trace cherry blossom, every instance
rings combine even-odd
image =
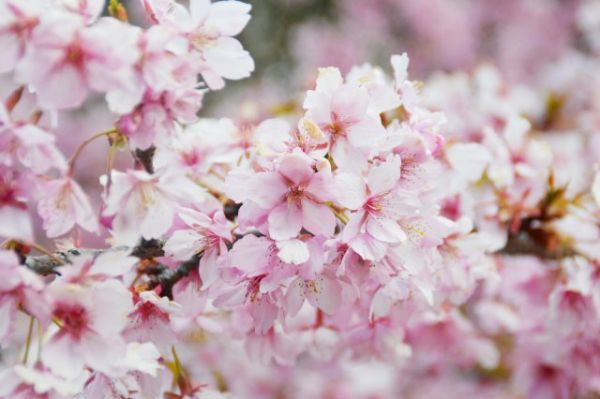
[[[472,0],[450,5],[442,1],[336,1],[330,18],[289,20],[284,37],[290,41],[284,69],[277,61],[240,87],[234,81],[248,77],[256,67],[246,48],[277,47],[280,43],[251,43],[279,6],[230,0],[143,0],[136,2],[89,0],[0,1],[0,275],[0,397],[48,399],[94,398],[398,398],[464,397],[591,398],[600,394],[600,168],[597,25],[589,2],[550,5],[538,0],[476,5]],[[390,56],[388,66],[368,63],[399,45],[408,52]],[[259,18],[242,43],[236,38],[249,22],[251,9]],[[290,1],[290,12],[313,9],[307,2]],[[402,30],[390,20],[401,11]],[[493,63],[475,63],[484,52]],[[215,92],[227,83],[234,91]],[[275,79],[283,70],[286,84]],[[563,49],[576,37],[578,45]]]
[[[51,302],[51,312],[53,320],[59,325],[58,330],[51,334],[44,350],[44,361],[56,375],[68,377],[75,377],[84,370],[82,366],[86,365],[103,372],[110,373],[113,366],[113,359],[125,356],[125,342],[120,335],[126,324],[128,315],[132,308],[131,296],[124,286],[116,281],[111,280],[95,284],[89,291],[84,286],[55,284],[48,292]]]
[[[189,202],[200,199],[205,195],[204,190],[182,175],[167,171],[158,175],[151,175],[144,171],[131,170],[126,173],[113,171],[112,176],[112,185],[107,201],[107,206],[104,211],[104,216],[114,216],[113,227],[116,236],[124,242],[133,242],[140,237],[149,238],[159,238],[168,231],[172,224],[175,214],[174,205],[181,200]],[[138,217],[132,217],[134,213]]]
[[[97,231],[98,227],[97,219],[92,209],[87,197],[79,185],[73,179],[67,178],[51,181],[44,186],[46,197],[38,202],[38,211],[44,220],[44,227],[49,237],[55,237],[66,233],[72,229],[76,224],[87,231],[93,232]]]
[[[312,233],[327,236],[331,236],[335,227],[335,216],[325,203],[332,197],[327,191],[327,186],[332,181],[330,167],[328,163],[313,164],[312,159],[300,151],[295,151],[281,158],[276,171],[260,172],[253,176],[240,175],[233,177],[229,184],[229,195],[235,200],[239,201],[250,200],[263,209],[271,210],[268,217],[268,230],[271,237],[278,240],[284,240],[296,237],[303,227]]]
[[[109,90],[129,78],[132,66],[136,61],[138,56],[135,45],[137,30],[114,19],[103,19],[93,26],[86,28],[84,19],[74,14],[50,12],[40,20],[40,24],[32,34],[31,43],[17,67],[17,74],[20,81],[29,85],[37,94],[40,106],[50,109],[73,108],[81,105],[86,98],[90,89],[101,92]],[[117,50],[109,48],[114,40],[123,44]]]

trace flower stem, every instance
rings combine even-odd
[[[117,132],[116,128],[110,128],[112,129],[95,134],[82,142],[75,151],[69,160],[68,165],[68,173],[71,174],[74,168],[75,163],[77,159],[85,147],[90,143],[96,139],[104,136],[108,136]]]
[[[31,342],[32,337],[34,320],[35,320],[34,316],[30,315],[27,334],[25,350],[22,362],[23,364],[27,364]]]

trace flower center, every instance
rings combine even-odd
[[[154,188],[151,185],[147,184],[142,184],[139,190],[140,201],[143,207],[147,208],[151,206],[155,203],[155,199],[156,195]]]
[[[77,338],[79,338],[88,325],[88,317],[86,309],[79,305],[73,305],[59,304],[53,314],[54,318],[60,322],[62,331],[63,331]]]
[[[344,123],[334,111],[331,115],[331,121],[325,128],[334,138],[338,136],[345,136],[346,134],[346,127]]]
[[[69,45],[66,50],[66,61],[77,66],[82,65],[84,60],[84,53],[79,43],[75,42]]]
[[[365,208],[368,213],[376,213],[380,212],[383,208],[382,204],[381,203],[382,197],[380,196],[373,196],[368,199],[365,205]]]
[[[202,32],[198,32],[190,35],[190,41],[198,50],[205,49],[212,45],[213,39],[208,35]]]

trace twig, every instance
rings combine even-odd
[[[175,284],[183,278],[187,276],[193,270],[197,268],[202,254],[198,254],[185,261],[175,268],[171,268],[164,266],[158,273],[150,275],[150,288],[154,288],[160,285],[161,289],[160,295],[172,298],[172,289]]]
[[[111,129],[101,132],[95,134],[83,141],[77,148],[69,160],[68,163],[69,172],[71,173],[73,172],[75,163],[81,153],[86,146],[98,138],[111,135],[117,133],[117,131],[115,128],[111,128]]]
[[[52,254],[37,256],[30,256],[26,257],[24,264],[33,271],[41,275],[60,274],[56,269],[61,266],[72,263],[78,257],[84,255],[90,255],[96,257],[104,253],[116,251],[123,252],[127,252],[131,255],[139,258],[149,260],[164,255],[163,244],[162,240],[143,240],[133,248],[124,246],[101,249],[71,249],[67,251],[58,251]],[[172,289],[175,284],[198,266],[201,255],[199,254],[185,261],[175,268],[168,267],[159,263],[152,264],[144,268],[143,273],[149,276],[149,289],[161,286],[161,295],[172,297]]]
[[[138,163],[150,174],[154,173],[153,158],[155,153],[156,147],[152,146],[147,149],[143,150],[137,148],[134,153],[134,157],[137,163]]]
[[[496,253],[507,255],[529,255],[538,257],[542,259],[551,260],[559,260],[568,257],[577,255],[577,252],[569,248],[562,248],[551,250],[536,242],[527,232],[520,232],[516,234],[509,234],[509,235],[506,245]]]

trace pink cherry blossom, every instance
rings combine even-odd
[[[26,45],[31,36],[32,30],[36,27],[39,22],[39,16],[46,9],[44,0],[35,0],[26,2],[22,2],[11,0],[0,1],[0,48],[2,48],[4,53],[0,65],[0,73],[8,72],[13,69],[25,52]]]
[[[332,181],[329,163],[321,163],[313,166],[313,160],[301,151],[294,151],[293,153],[285,155],[279,160],[276,171],[260,172],[248,178],[243,175],[237,176],[230,181],[228,185],[229,196],[237,201],[251,200],[263,209],[270,210],[268,218],[268,230],[271,237],[278,240],[286,240],[297,236],[303,227],[312,233],[331,236],[335,227],[335,218],[331,210],[324,204],[331,196],[327,191],[327,185]]]
[[[45,193],[45,197],[38,202],[38,211],[44,222],[44,227],[49,237],[54,237],[62,235],[71,230],[76,224],[85,230],[95,233],[98,229],[97,217],[94,213],[87,197],[79,185],[69,177],[51,181],[45,184],[43,189]]]
[[[176,230],[167,241],[164,247],[166,254],[170,255],[179,260],[185,260],[190,258],[195,254],[202,254],[200,262],[200,275],[205,286],[209,286],[218,277],[217,272],[217,265],[219,257],[227,252],[227,243],[231,242],[232,238],[227,220],[222,212],[218,212],[211,217],[191,210],[184,210],[178,214],[188,228]]]
[[[156,7],[151,3],[159,3],[148,0],[149,8],[155,10],[154,15],[160,23],[170,26],[180,31],[188,40],[192,49],[196,55],[200,64],[199,70],[210,89],[221,89],[224,85],[224,78],[236,80],[248,77],[254,69],[254,63],[251,57],[243,48],[239,41],[233,38],[242,31],[250,18],[249,12],[252,7],[248,4],[238,1],[217,2],[213,3],[209,0],[191,0],[189,11],[179,4],[167,2],[167,4]]]
[[[51,286],[48,290],[51,303],[52,318],[59,324],[58,330],[51,334],[45,348],[43,356],[44,361],[56,375],[68,377],[75,377],[82,372],[84,366],[89,366],[110,374],[114,358],[122,357],[125,353],[125,343],[119,334],[123,331],[127,322],[127,315],[132,311],[132,304],[131,295],[121,283],[113,280],[109,280],[104,282],[95,284],[89,290],[82,286],[57,284]]]
[[[20,306],[43,319],[45,310],[45,306],[38,306],[36,302],[40,301],[41,297],[40,293],[43,288],[43,283],[38,275],[26,268],[21,266],[17,257],[14,253],[4,250],[0,252],[0,265],[4,278],[2,283],[0,283],[0,317],[2,321],[2,328],[0,328],[0,342],[6,341],[14,331],[16,319],[17,308]]]
[[[329,137],[332,155],[338,165],[343,168],[355,170],[363,166],[369,154],[370,147],[376,145],[378,141],[383,139],[385,132],[378,118],[369,111],[370,98],[367,89],[353,83],[344,83],[339,70],[332,68],[320,70],[316,90],[308,92],[303,106],[307,111],[307,117],[316,123]]]
[[[168,353],[171,346],[175,343],[177,338],[173,329],[170,324],[170,318],[180,313],[180,306],[164,297],[158,297],[154,292],[150,291],[141,293],[138,301],[130,317],[131,320],[124,333],[128,340],[140,342],[152,342],[161,353]]]
[[[32,225],[26,202],[31,195],[26,185],[31,181],[25,174],[25,176],[14,170],[4,166],[0,166],[0,212],[3,222],[0,226],[0,236],[6,238],[14,238],[27,240],[31,240],[33,236]]]
[[[105,216],[114,216],[113,227],[116,236],[123,242],[134,242],[140,237],[149,238],[159,238],[171,228],[175,214],[174,205],[179,201],[191,202],[202,198],[205,194],[203,189],[187,178],[177,173],[166,171],[159,174],[151,175],[144,171],[131,170],[126,173],[113,171],[111,189],[106,201]]]
[[[401,242],[407,238],[398,221],[403,212],[409,211],[409,209],[402,209],[402,205],[394,203],[393,198],[396,194],[392,193],[400,179],[401,167],[401,161],[399,157],[388,158],[384,163],[371,169],[365,185],[357,176],[340,174],[336,177],[341,188],[345,186],[355,186],[346,190],[350,195],[346,198],[337,199],[341,204],[350,209],[359,209],[356,213],[352,215],[349,222],[344,229],[343,236],[344,241],[348,243],[352,249],[365,259],[372,260],[378,260],[385,255],[387,245]]]
[[[130,398],[204,399],[261,398],[591,398],[600,395],[600,143],[599,20],[589,2],[512,1],[508,2],[380,0],[337,1],[334,7],[316,6],[304,0],[289,0],[285,5],[291,19],[279,14],[280,4],[253,4],[257,19],[242,41],[257,53],[261,68],[256,79],[216,95],[226,81],[247,78],[254,69],[253,58],[236,38],[249,22],[251,5],[240,1],[110,0],[0,0],[0,275],[0,397],[13,399]],[[370,63],[391,48],[406,48],[410,54],[392,55],[388,67]],[[293,88],[314,88],[299,94]]]
[[[28,85],[36,92],[40,106],[49,109],[73,108],[82,105],[90,90],[104,92],[119,85],[123,81],[129,78],[138,56],[135,46],[138,31],[113,19],[104,19],[90,27],[86,27],[84,19],[74,14],[55,12],[48,12],[40,21],[40,25],[35,29],[25,55],[17,67],[18,80]],[[116,50],[110,46],[113,41],[118,41],[123,44]]]

